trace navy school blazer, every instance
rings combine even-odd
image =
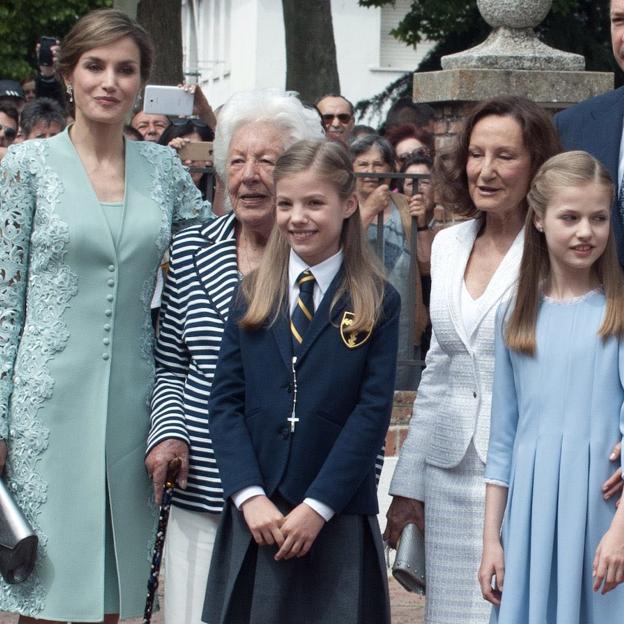
[[[235,295],[223,338],[209,405],[209,425],[226,499],[244,487],[261,485],[270,498],[277,492],[293,506],[310,497],[321,501],[338,513],[371,515],[378,513],[375,471],[375,459],[384,441],[391,417],[396,364],[400,297],[392,285],[386,284],[382,316],[367,340],[359,333],[355,346],[348,346],[349,334],[339,328],[346,312],[352,311],[348,298],[341,298],[330,312],[330,305],[341,278],[340,270],[322,300],[306,333],[300,354],[294,366],[297,386],[295,431],[290,422],[295,394],[289,319],[282,314],[274,324],[255,331],[242,330],[237,324],[246,307],[242,297]]]

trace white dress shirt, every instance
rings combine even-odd
[[[317,310],[328,288],[341,267],[343,259],[342,249],[332,256],[314,266],[310,266],[304,261],[291,249],[290,253],[288,278],[289,282],[289,309],[291,314],[294,309],[299,291],[296,281],[300,274],[307,269],[311,271],[315,279],[313,295],[314,309]],[[267,495],[261,486],[248,486],[232,495],[232,500],[236,507],[240,509],[241,505],[252,497]],[[303,502],[310,507],[326,521],[330,520],[335,513],[329,506],[315,499],[305,498]]]

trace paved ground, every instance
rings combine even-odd
[[[424,597],[408,592],[399,585],[394,579],[390,579],[389,583],[390,589],[390,596],[392,612],[392,624],[422,624],[424,621],[424,606],[425,604]]]
[[[390,583],[390,593],[392,609],[392,624],[422,624],[424,613],[424,598],[410,593],[406,591],[395,581],[391,578]],[[0,624],[17,624],[17,617],[4,613],[0,613]],[[162,619],[159,613],[152,618],[152,624],[162,624]],[[126,620],[124,624],[140,624],[143,620],[137,619],[135,620]]]

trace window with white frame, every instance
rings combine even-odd
[[[379,63],[381,68],[410,71],[414,70],[434,44],[425,40],[415,48],[395,38],[389,33],[396,27],[409,11],[411,6],[411,0],[397,0],[392,4],[382,6],[380,10],[380,58]]]
[[[216,82],[229,74],[230,36],[230,0],[184,0],[183,5],[184,24],[186,29],[185,62],[185,70],[188,76],[197,76],[200,82]]]

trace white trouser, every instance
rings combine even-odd
[[[201,618],[211,557],[220,516],[216,514],[191,511],[172,506],[170,511],[165,548],[165,585],[164,614],[165,624],[201,624]]]

